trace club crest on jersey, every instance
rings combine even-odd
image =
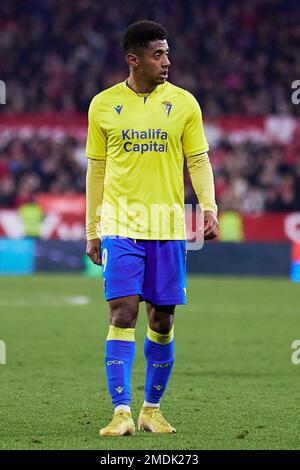
[[[124,105],[118,105],[114,107],[114,108],[118,114],[120,114],[122,110],[123,106]]]
[[[169,116],[169,115],[171,111],[172,105],[171,103],[167,101],[163,101],[162,104],[162,106],[167,116]]]

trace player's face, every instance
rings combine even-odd
[[[159,40],[150,42],[147,48],[143,48],[142,53],[139,58],[139,71],[145,81],[150,82],[156,85],[163,84],[167,80],[168,76],[168,71],[170,66],[169,55],[169,49],[168,44],[166,40]]]

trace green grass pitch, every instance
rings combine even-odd
[[[300,337],[299,297],[300,286],[283,279],[202,277],[188,277],[188,305],[177,309],[175,322],[176,360],[170,383],[161,405],[166,417],[177,429],[177,435],[165,436],[137,432],[133,437],[113,438],[100,438],[97,433],[111,418],[112,408],[106,387],[104,364],[104,342],[108,327],[108,315],[100,280],[75,275],[41,275],[21,279],[14,277],[0,278],[0,339],[6,342],[7,363],[0,366],[0,449],[202,449],[299,449],[299,382],[300,366],[293,365],[291,343]],[[136,422],[143,399],[144,371],[143,342],[146,329],[145,305],[141,304],[136,334],[137,354],[132,377],[132,411]]]

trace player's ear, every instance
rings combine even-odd
[[[133,67],[134,69],[138,68],[139,64],[139,59],[137,55],[131,53],[126,55],[126,60],[129,66]]]

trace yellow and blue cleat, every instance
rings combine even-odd
[[[114,414],[113,418],[110,423],[106,427],[101,429],[99,433],[101,437],[102,436],[118,436],[133,435],[135,432],[135,428],[133,420],[130,412],[125,411],[121,410]]]
[[[169,434],[176,434],[176,429],[168,423],[161,412],[159,407],[143,407],[140,413],[138,420],[138,427],[139,431],[143,431],[142,430],[154,433]]]

